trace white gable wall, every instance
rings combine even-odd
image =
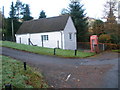
[[[66,49],[70,49],[75,50],[77,46],[76,45],[76,29],[75,28],[72,20],[70,16],[68,20],[68,21],[64,30],[64,48]],[[70,40],[69,34],[71,34],[72,38]]]

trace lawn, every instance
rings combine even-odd
[[[18,44],[13,42],[5,41],[0,41],[1,43],[0,47],[1,46],[12,48],[26,51],[35,53],[39,54],[48,55],[54,55],[54,49],[50,48],[46,48],[35,46],[26,45],[22,44]],[[77,51],[77,55],[75,56],[75,51],[74,50],[70,50],[56,49],[56,56],[62,57],[78,57],[82,58],[92,56],[96,54],[94,53],[89,52]]]
[[[120,50],[113,50],[111,51],[116,52],[120,53]]]
[[[27,70],[24,70],[23,63],[23,62],[18,61],[9,57],[3,56],[0,55],[0,61],[2,61],[2,67],[1,65],[0,70],[2,70],[2,72],[0,72],[0,76],[2,76],[2,83],[0,83],[1,84],[0,87],[2,84],[2,88],[6,87],[5,86],[5,84],[10,84],[15,88],[48,88],[48,86],[44,80],[43,81],[43,76],[39,73],[37,72],[32,68],[28,66],[27,65]]]

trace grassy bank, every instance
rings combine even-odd
[[[39,54],[48,55],[54,55],[54,49],[48,48],[46,48],[35,46],[26,45],[22,44],[18,44],[13,42],[5,41],[1,41],[1,46],[8,47],[21,50],[27,51]],[[64,57],[83,57],[81,58],[86,57],[92,56],[96,53],[93,53],[89,52],[77,51],[77,55],[76,56],[73,54],[75,54],[74,50],[70,50],[56,49],[56,56]]]
[[[120,53],[120,50],[113,50],[111,51],[116,52]]]
[[[23,62],[18,61],[9,57],[4,56],[0,56],[0,60],[2,61],[2,67],[0,67],[0,70],[2,70],[2,72],[1,74],[0,72],[0,77],[1,75],[2,74],[2,88],[6,87],[5,86],[5,84],[10,84],[15,88],[46,88],[49,86],[44,82],[43,77],[40,73],[36,72],[35,71],[35,70],[28,66],[27,65],[27,70],[25,71],[23,67]]]

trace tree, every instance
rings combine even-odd
[[[46,18],[45,12],[42,10],[40,13],[39,19],[42,18]]]
[[[82,5],[77,1],[71,1],[70,5],[69,3],[69,8],[68,9],[64,9],[62,12],[62,14],[66,13],[64,14],[68,13],[72,18],[75,26],[77,30],[77,41],[86,41],[87,38],[85,37],[87,33],[88,25],[86,15],[84,12],[86,10],[83,9],[83,5]]]
[[[2,12],[0,10],[0,30],[2,27]]]
[[[2,25],[2,12],[0,10],[0,40],[2,40],[2,32],[3,34]]]
[[[30,16],[30,12],[29,5],[28,4],[24,4],[21,2],[19,1],[21,0],[17,0],[15,5],[14,5],[13,1],[10,8],[9,16],[11,17],[5,19],[5,31],[6,29],[5,34],[6,40],[10,40],[10,42],[13,38],[12,39],[12,34],[14,33],[13,37],[15,37],[15,35],[22,23],[21,21],[20,23],[20,20],[24,20],[24,21],[33,19],[34,18]],[[13,28],[12,30],[12,26],[13,24]],[[12,32],[13,30],[13,33]]]
[[[103,34],[99,36],[99,42],[104,43],[109,43],[111,38],[111,36],[107,34]]]
[[[106,16],[106,18],[107,20],[105,24],[105,29],[107,33],[111,33],[116,32],[117,29],[116,28],[117,25],[116,16],[114,15],[117,10],[116,3],[116,2],[117,1],[113,0],[112,1],[110,0],[108,1],[107,1],[105,5],[105,8],[106,12],[105,10]]]
[[[117,13],[118,9],[117,2],[116,0],[110,0],[106,1],[106,2],[104,6],[104,18],[107,18],[109,16],[107,15],[112,15],[113,17],[113,14]]]
[[[24,21],[31,20],[34,18],[30,16],[30,9],[28,4],[26,4],[23,12],[23,19]]]
[[[19,19],[22,17],[23,17],[24,5],[25,4],[21,4],[23,3],[19,0],[17,0],[15,6],[16,17]]]
[[[10,9],[11,7],[11,11],[9,12],[10,18],[15,18],[16,13],[15,10],[14,3],[12,2]]]
[[[10,8],[9,17],[10,15],[10,17],[6,19],[5,20],[5,25],[6,35],[5,33],[6,40],[10,40],[10,41],[15,39],[12,38],[16,36],[15,35],[17,31],[21,24],[18,20],[20,19],[20,15],[22,15],[23,10],[23,6],[22,2],[21,2],[18,0],[17,1],[15,5],[14,5],[13,1]],[[13,24],[13,29],[12,27]],[[12,34],[14,33],[14,35]],[[13,33],[12,32],[13,30]],[[12,37],[12,35],[13,35],[13,36]]]
[[[104,22],[100,20],[96,20],[93,24],[92,28],[93,26],[93,34],[100,35],[104,33]]]
[[[106,11],[105,15],[106,13],[106,18],[107,20],[104,25],[104,29],[107,34],[111,35],[111,42],[116,43],[117,43],[117,42],[120,43],[120,42],[118,42],[120,40],[117,38],[120,38],[120,36],[118,32],[119,32],[119,28],[117,27],[120,25],[118,25],[116,20],[117,16],[116,18],[115,14],[117,10],[117,2],[114,0],[110,1],[112,0],[110,0],[106,2],[105,7],[105,13]]]

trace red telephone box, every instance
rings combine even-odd
[[[98,36],[97,35],[94,35],[90,36],[90,42],[91,52],[97,52],[95,53],[99,52],[98,41]]]

